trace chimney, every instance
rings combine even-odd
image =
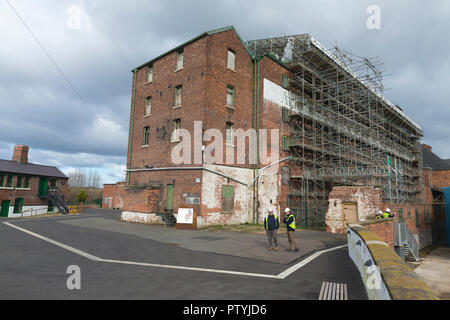
[[[14,153],[12,159],[14,161],[16,161],[24,164],[28,163],[28,155],[29,147],[26,145],[15,145],[14,148]]]
[[[422,144],[423,147],[432,152],[432,147],[428,145],[424,144]]]

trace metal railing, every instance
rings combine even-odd
[[[408,247],[410,252],[413,256],[416,261],[420,260],[419,259],[419,246],[411,231],[409,229],[405,222],[394,222],[394,245],[400,248],[406,246]]]

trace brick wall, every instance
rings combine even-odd
[[[445,187],[449,187],[450,185],[450,170],[432,170],[431,173],[432,187],[441,189]]]

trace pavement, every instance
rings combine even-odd
[[[314,231],[300,231],[295,234],[300,248],[299,252],[286,252],[287,238],[283,234],[279,236],[279,252],[267,251],[267,236],[228,231],[182,230],[156,225],[148,225],[120,222],[120,211],[99,209],[88,209],[86,214],[44,218],[0,219],[0,299],[199,299],[203,300],[238,299],[300,299],[317,300],[323,281],[347,284],[349,299],[366,300],[367,296],[358,271],[348,256],[347,247],[333,249],[346,243],[345,238],[327,233]],[[70,265],[80,266],[81,274],[81,290],[69,290],[66,285],[69,274],[65,272]]]
[[[440,299],[450,300],[450,248],[437,248],[424,258],[424,260],[419,267],[415,268],[414,272],[418,274]]]

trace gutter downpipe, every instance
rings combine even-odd
[[[257,169],[256,167],[257,178],[259,175],[259,164],[260,160],[259,149],[259,144],[260,140],[259,133],[259,120],[260,98],[260,63],[261,57],[257,57],[259,58],[256,58],[257,70],[257,78],[256,80],[257,90],[256,105],[257,103],[256,110],[256,120],[257,118],[256,125],[257,147]],[[257,183],[254,189],[254,190],[256,201],[256,203],[254,207],[254,216],[253,214],[254,223],[257,223],[258,219],[258,209],[256,205],[258,201],[258,185]]]
[[[131,167],[131,161],[132,145],[133,137],[134,121],[135,103],[136,83],[137,69],[133,69],[133,94],[132,103],[131,124],[130,128],[129,147],[128,163],[127,178],[127,184],[130,184],[130,177],[129,170]]]

